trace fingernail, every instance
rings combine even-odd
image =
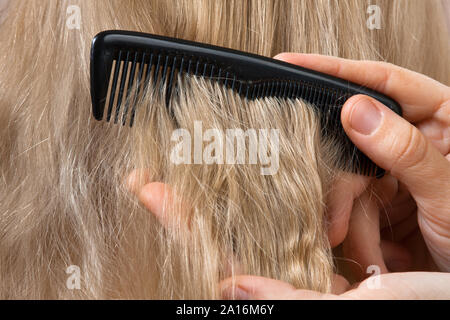
[[[222,290],[222,298],[226,300],[249,300],[250,296],[248,292],[237,286],[228,286]]]
[[[272,58],[274,59],[278,59],[278,61],[281,57],[282,59],[283,53],[280,53],[276,55]]]
[[[353,129],[358,132],[365,135],[369,135],[375,131],[378,127],[380,125],[382,116],[380,111],[370,99],[366,98],[362,98],[353,105],[352,111],[350,117],[350,124]]]

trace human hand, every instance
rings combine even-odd
[[[358,95],[351,98],[345,103],[341,115],[342,124],[349,138],[376,163],[391,174],[374,183],[371,188],[376,193],[364,192],[354,206],[343,247],[345,256],[355,261],[361,270],[370,265],[379,265],[382,273],[394,270],[430,267],[430,263],[417,245],[423,237],[434,262],[441,271],[450,271],[450,162],[450,88],[423,75],[386,63],[366,61],[355,61],[317,55],[285,53],[275,57],[282,60],[336,76],[377,90],[395,99],[402,107],[404,120],[377,101],[366,96]],[[367,284],[371,279],[364,280],[356,289],[345,292],[350,286],[344,279],[337,276],[333,290],[343,295],[327,295],[305,290],[297,290],[288,284],[276,280],[249,276],[242,276],[224,281],[224,286],[233,289],[226,295],[251,299],[300,298],[429,298],[450,297],[449,274],[432,272],[422,273],[412,272],[384,274],[378,277],[382,287],[376,290],[368,290]],[[378,205],[386,206],[390,202],[385,215],[380,218]],[[383,240],[383,236],[389,235],[395,242]],[[373,194],[377,194],[379,199],[374,199]],[[358,277],[365,278],[361,271]]]
[[[450,201],[448,197],[450,190],[450,88],[425,76],[387,63],[367,61],[354,61],[317,55],[291,54],[287,53],[276,56],[282,60],[336,76],[377,90],[395,99],[402,107],[404,120],[374,99],[360,95],[350,98],[343,107],[341,118],[344,129],[351,140],[376,163],[385,169],[401,183],[396,187],[392,178],[382,183],[378,182],[377,190],[383,197],[389,197],[388,193],[395,193],[395,189],[399,189],[402,200],[400,208],[396,202],[389,210],[387,218],[381,221],[381,226],[396,225],[409,219],[410,231],[412,231],[416,219],[427,246],[437,265],[441,271],[450,271]],[[409,191],[417,206],[409,200],[405,190]],[[403,233],[409,234],[403,225]],[[412,213],[417,212],[417,219]]]
[[[371,187],[380,199],[373,199],[369,191],[364,192],[354,206],[351,218],[336,219],[336,224],[347,226],[337,235],[332,232],[329,236],[333,247],[339,244],[345,236],[344,251],[364,269],[365,265],[380,265],[382,273],[401,270],[405,266],[396,268],[388,261],[403,260],[404,264],[410,258],[400,246],[382,240],[379,230],[392,228],[394,239],[414,249],[416,241],[408,241],[414,230],[421,231],[435,262],[442,271],[448,271],[450,267],[450,202],[445,196],[450,189],[450,129],[450,97],[449,88],[424,76],[386,63],[353,61],[315,55],[283,54],[277,58],[341,77],[367,86],[391,96],[402,105],[404,120],[376,101],[365,96],[355,96],[348,100],[342,111],[342,122],[345,130],[355,144],[378,164],[388,170],[392,175],[375,182]],[[398,273],[380,275],[381,289],[373,291],[366,290],[367,279],[358,288],[347,292],[343,296],[325,295],[305,290],[297,290],[288,284],[275,280],[251,276],[240,276],[222,281],[226,297],[258,299],[293,298],[431,298],[447,296],[450,285],[449,274],[429,273]],[[156,196],[163,185],[154,182],[139,190],[139,199],[166,225],[171,218],[162,216],[160,196]],[[360,126],[352,126],[352,121],[360,115],[353,111],[356,106],[369,100],[381,112],[379,116],[368,117],[368,113],[363,113],[362,119],[379,119],[380,127],[361,126],[363,120],[356,121]],[[336,275],[333,293],[341,293],[349,289],[348,281]],[[361,194],[364,188],[356,187],[351,193],[351,200]],[[387,206],[386,216],[379,216],[378,205]],[[360,181],[359,186],[366,185]],[[408,122],[412,122],[419,130]],[[426,92],[426,96],[419,93]]]

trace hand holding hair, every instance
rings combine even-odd
[[[377,164],[391,173],[384,178],[374,182],[365,190],[367,183],[356,177],[351,177],[347,184],[353,184],[349,208],[340,212],[330,212],[329,242],[334,247],[343,242],[344,255],[358,263],[361,273],[358,280],[364,280],[356,288],[349,290],[349,284],[343,277],[335,275],[333,294],[326,294],[305,290],[298,290],[289,284],[277,280],[243,275],[221,281],[224,298],[253,299],[316,299],[357,298],[368,299],[449,298],[450,274],[435,272],[403,272],[417,270],[450,272],[450,161],[450,88],[423,75],[390,64],[370,61],[355,61],[317,55],[284,53],[276,58],[356,82],[381,92],[397,100],[402,105],[404,120],[375,100],[361,95],[350,98],[345,104],[341,114],[341,121],[346,132],[352,141]],[[163,216],[166,196],[162,195],[167,186],[156,182],[149,183],[140,188],[136,188],[136,172],[129,177],[128,184],[138,194],[140,201],[166,226],[168,219]],[[371,289],[368,285],[372,279],[365,279],[366,266],[377,265],[381,268],[380,289]],[[425,249],[430,259],[425,258],[421,249]],[[379,206],[384,208],[386,215],[381,215]],[[425,244],[419,244],[423,237]]]
[[[392,231],[402,234],[396,238],[405,246],[417,243],[414,233],[414,222],[418,226],[431,256],[439,271],[450,272],[450,266],[450,161],[450,88],[423,75],[386,63],[363,61],[354,61],[326,56],[285,53],[275,58],[341,77],[370,87],[391,96],[402,105],[404,120],[375,100],[365,96],[354,96],[347,101],[342,110],[341,119],[344,129],[352,141],[376,163],[388,171],[398,182],[389,177],[373,184],[373,189],[379,189],[385,181],[396,184],[389,193],[394,194],[404,186],[415,200],[415,204],[396,208],[394,203],[387,211],[393,224]],[[370,299],[421,299],[449,298],[450,274],[434,272],[401,272],[380,275],[380,289],[372,289],[367,285],[371,279],[361,282],[358,287],[348,291],[348,284],[340,278],[335,283],[334,292],[342,295],[324,294],[306,290],[297,290],[288,284],[275,280],[249,276],[242,276],[226,280],[222,283],[226,297],[249,299],[330,299],[343,298]],[[363,266],[378,264],[384,273],[389,267],[388,259],[396,262],[390,269],[411,269],[411,259],[399,245],[381,240],[379,230],[383,225],[383,220],[374,222],[372,218],[379,219],[379,211],[367,192],[360,197],[367,202],[355,204],[349,224],[347,237],[344,242],[344,250],[352,249],[349,255]]]
[[[417,204],[417,216],[419,225],[428,248],[440,270],[450,272],[450,201],[448,197],[450,189],[450,88],[423,75],[387,63],[355,61],[315,55],[283,54],[276,57],[289,62],[299,64],[341,77],[376,89],[394,98],[402,105],[404,120],[374,99],[361,95],[350,98],[343,107],[341,118],[344,129],[351,140],[376,163],[390,172],[390,174],[406,186]]]

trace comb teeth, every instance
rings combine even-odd
[[[228,89],[234,90],[243,98],[252,100],[273,97],[281,99],[301,99],[311,105],[320,117],[323,136],[335,138],[342,150],[342,162],[349,165],[348,170],[367,175],[382,176],[384,172],[359,151],[347,137],[340,123],[340,112],[345,101],[352,95],[363,94],[373,97],[401,116],[401,109],[398,103],[383,94],[348,81],[265,57],[210,45],[160,36],[134,32],[113,30],[99,33],[92,42],[91,55],[91,83],[92,113],[97,120],[105,119],[109,122],[133,125],[137,112],[137,101],[150,90],[164,100],[169,109],[172,96],[178,93],[177,84],[178,74],[202,77],[219,83]]]
[[[181,60],[179,57],[153,53],[125,51],[119,50],[116,58],[112,60],[112,65],[106,99],[104,106],[106,110],[106,122],[112,121],[116,124],[120,121],[122,125],[133,125],[136,112],[136,102],[151,88],[160,92],[165,88],[164,96],[167,105],[169,104],[172,91],[175,84],[177,66],[184,68],[185,59]]]
[[[112,64],[106,102],[106,121],[117,123],[133,125],[136,113],[136,102],[150,86],[162,94],[167,107],[169,107],[171,96],[177,81],[177,74],[188,74],[216,81],[225,87],[233,90],[243,97],[249,100],[261,99],[267,97],[274,97],[286,99],[300,99],[307,102],[317,109],[318,113],[321,117],[322,134],[326,136],[332,136],[340,140],[344,149],[342,162],[351,164],[350,171],[357,172],[367,175],[382,175],[383,171],[378,168],[361,152],[354,146],[337,124],[340,120],[340,111],[344,103],[352,94],[343,90],[331,89],[325,86],[304,81],[280,80],[274,80],[254,82],[248,81],[238,81],[236,75],[207,61],[203,62],[194,58],[160,53],[136,52],[119,50]]]
[[[335,106],[340,105],[347,99],[348,93],[341,90],[331,90],[325,87],[319,87],[315,84],[303,81],[282,80],[278,79],[254,82],[238,80],[236,75],[207,61],[196,60],[192,57],[187,57],[161,53],[138,52],[119,50],[116,56],[112,61],[107,94],[104,106],[106,110],[106,121],[110,122],[133,125],[136,112],[136,101],[148,90],[151,83],[154,90],[162,94],[168,107],[177,81],[177,74],[188,74],[215,81],[236,92],[243,97],[250,100],[272,97],[287,99],[301,99],[324,111],[331,106],[331,114],[335,119],[336,115]]]

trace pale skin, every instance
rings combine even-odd
[[[329,222],[328,237],[332,248],[342,244],[344,256],[355,263],[349,265],[359,282],[352,286],[341,276],[335,274],[332,293],[327,294],[306,290],[300,290],[282,281],[249,275],[242,275],[232,278],[224,279],[221,283],[224,298],[251,299],[450,299],[450,87],[422,75],[384,62],[356,61],[311,54],[283,53],[274,58],[342,78],[377,90],[395,99],[402,107],[403,119],[377,101],[362,95],[353,96],[345,104],[341,113],[341,122],[349,138],[376,163],[390,173],[381,180],[373,180],[356,175],[344,174],[337,181],[327,202],[327,217]],[[138,197],[141,202],[167,228],[173,227],[173,218],[165,215],[165,208],[171,200],[170,187],[162,183],[151,181],[149,170],[132,172],[127,181],[129,187]],[[376,265],[380,267],[380,288],[374,289],[367,285],[371,280],[366,272],[367,266]],[[360,112],[368,104],[376,113]]]

